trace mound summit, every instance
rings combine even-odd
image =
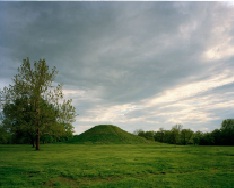
[[[79,135],[73,137],[72,141],[71,142],[81,143],[85,143],[89,142],[94,143],[147,143],[148,141],[144,138],[131,134],[124,130],[118,127],[111,125],[99,125],[85,131],[85,132]]]

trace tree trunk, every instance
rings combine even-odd
[[[40,150],[40,132],[39,128],[37,128],[36,133],[36,150]]]
[[[37,106],[36,110],[37,114],[36,119],[36,139],[35,137],[36,145],[36,150],[40,150],[40,108],[38,108],[38,104],[39,98],[36,102],[36,105],[34,106]]]

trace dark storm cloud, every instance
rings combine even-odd
[[[83,115],[79,117],[83,127],[93,125],[90,119],[96,119],[94,123],[110,121],[111,117],[114,123],[119,123],[116,119],[120,116],[122,126],[131,126],[145,122],[149,127],[158,126],[163,123],[167,126],[174,123],[176,117],[186,122],[182,114],[177,114],[178,108],[183,108],[185,112],[195,113],[191,108],[191,100],[177,97],[177,87],[193,91],[187,92],[192,99],[197,94],[198,100],[208,93],[213,94],[220,87],[224,87],[232,82],[231,74],[227,70],[233,70],[233,23],[233,7],[225,4],[210,2],[102,2],[0,2],[0,33],[2,37],[0,41],[1,80],[5,80],[14,75],[15,71],[22,59],[29,56],[32,62],[44,57],[51,66],[56,66],[59,72],[56,82],[62,82],[68,96],[72,98]],[[176,100],[181,106],[167,108],[164,114],[155,118],[154,114],[162,114],[162,108],[169,104],[163,100]],[[207,121],[211,121],[212,112],[202,112],[199,117],[189,116],[187,120],[197,119]],[[213,84],[212,80],[214,75],[218,75],[225,81],[206,90],[203,83]],[[203,90],[191,88],[189,85],[204,88]],[[232,100],[232,96],[226,95]],[[122,113],[126,113],[123,117]]]

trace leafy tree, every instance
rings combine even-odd
[[[198,144],[199,146],[201,139],[202,135],[202,131],[196,131],[193,136],[193,142],[194,144]]]
[[[5,127],[1,122],[0,125],[0,143],[2,144],[6,144],[11,142],[10,137],[11,139],[11,136],[8,130],[7,131],[7,127]]]
[[[215,140],[212,134],[210,133],[203,133],[201,139],[200,140],[200,144],[203,145],[214,145],[215,144]]]
[[[221,129],[226,130],[233,130],[234,128],[234,119],[227,119],[223,121],[222,121],[221,125]]]
[[[138,135],[139,137],[139,133],[143,132],[143,130],[141,129],[137,129],[133,131],[133,135]]]
[[[157,132],[151,131],[145,131],[141,129],[134,132],[140,136],[145,137],[149,139],[150,137],[151,139],[150,134],[153,133],[154,135],[155,141],[167,143],[172,144],[189,144],[210,145],[234,145],[234,119],[227,119],[222,121],[220,129],[216,129],[212,131],[209,133],[203,133],[203,132],[199,130],[194,133],[191,129],[182,129],[182,125],[178,124],[174,126],[173,126],[171,130],[165,130],[161,127]]]
[[[135,130],[133,133],[133,134],[146,138],[148,140],[155,141],[155,131],[151,130],[152,131],[145,131],[141,129],[137,129],[139,130]]]
[[[186,145],[187,144],[192,143],[192,141],[193,131],[190,129],[182,129],[181,132],[181,140],[182,144]]]
[[[212,139],[213,137],[214,143],[214,144],[219,145],[220,144],[224,144],[224,140],[223,139],[225,138],[222,138],[221,130],[220,129],[216,129],[212,131],[211,134]]]
[[[145,138],[148,140],[155,141],[154,134],[155,136],[155,131],[151,130],[152,131],[146,131],[145,134]]]
[[[71,133],[73,128],[71,124],[75,119],[75,108],[71,104],[72,100],[63,100],[62,87],[59,83],[56,87],[54,84],[55,75],[58,73],[55,67],[51,70],[49,68],[46,63],[44,59],[42,59],[37,62],[35,62],[33,68],[31,65],[28,58],[23,60],[23,64],[18,68],[18,72],[13,80],[14,86],[5,87],[1,93],[1,101],[4,101],[3,107],[3,111],[6,115],[5,124],[12,125],[11,128],[15,127],[17,131],[21,131],[24,133],[29,133],[31,137],[35,139],[36,145],[36,150],[40,150],[40,139],[43,134],[54,134],[61,135],[64,133]]]
[[[170,144],[174,143],[174,138],[173,134],[171,130],[165,130],[164,133],[164,142],[166,143],[170,143]]]
[[[145,131],[141,129],[136,130],[134,131],[136,135],[143,137],[145,137]]]
[[[4,105],[3,110],[5,117],[3,121],[4,126],[7,127],[7,128],[12,135],[12,142],[15,143],[26,143],[30,140],[33,141],[34,132],[33,131],[33,126],[30,124],[33,118],[34,117],[30,117],[29,110],[30,112],[30,106],[28,106],[26,100],[22,99],[24,98],[21,98],[17,99],[11,104]]]
[[[178,144],[180,143],[180,136],[182,128],[182,125],[181,124],[177,124],[173,127],[172,128],[171,132],[172,131],[173,142],[171,143]]]
[[[221,130],[220,128],[222,136],[224,138],[223,140],[224,144],[228,144],[229,145],[234,144],[234,119],[227,119],[223,121],[222,120],[221,126]]]
[[[159,128],[159,129],[155,134],[155,141],[161,142],[165,142],[164,141],[165,130],[163,128]]]

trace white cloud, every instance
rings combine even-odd
[[[103,106],[99,105],[95,107],[94,107],[86,112],[87,115],[83,117],[81,117],[80,121],[87,122],[93,121],[94,122],[108,122],[106,121],[113,122],[117,122],[115,121],[123,122],[130,121],[128,120],[127,120],[125,116],[129,113],[134,112],[132,111],[138,110],[139,107],[129,104],[125,104],[121,105],[108,105],[110,106],[105,105]]]
[[[116,124],[116,122],[121,123],[133,123],[140,122],[157,124],[159,119],[166,124],[173,125],[177,123],[187,124],[191,122],[202,123],[220,119],[220,116],[212,111],[212,109],[224,109],[231,108],[234,103],[234,98],[226,102],[223,97],[231,98],[234,92],[228,92],[224,94],[203,94],[209,92],[210,93],[213,89],[234,83],[234,78],[231,72],[227,70],[223,72],[200,81],[178,85],[171,89],[167,90],[162,93],[151,98],[145,99],[128,104],[117,105],[113,104],[105,105],[98,104],[93,106],[85,112],[85,115],[78,116],[78,121],[94,124]],[[75,94],[77,92],[71,91]]]
[[[194,97],[197,94],[201,93],[206,92],[214,88],[219,87],[225,85],[234,83],[234,77],[231,70],[227,70],[223,72],[209,78],[205,80],[201,80],[197,82],[189,83],[179,86],[175,86],[174,88],[167,90],[163,92],[158,96],[156,96],[152,98],[143,100],[144,106],[149,107],[151,107],[159,104],[162,103],[177,101],[182,99],[190,97]]]
[[[226,38],[224,38],[220,43],[213,45],[205,51],[203,55],[206,61],[210,62],[223,59],[225,58],[229,58],[234,56],[234,45],[229,43],[234,39],[230,37]]]
[[[217,6],[217,8],[213,10],[217,12],[216,14],[212,14],[212,26],[210,29],[209,37],[207,46],[202,56],[204,60],[210,62],[219,60],[219,61],[225,58],[229,58],[234,56],[234,47],[233,36],[232,32],[233,28],[234,13],[233,9],[225,9],[225,12],[220,12],[220,11]]]

